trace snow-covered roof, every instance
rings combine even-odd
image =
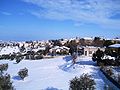
[[[67,50],[71,49],[65,46],[60,46],[62,47],[58,46],[54,46],[54,48],[51,48],[50,51],[54,50],[59,51],[64,49]]]
[[[120,38],[116,39],[114,39],[112,40],[120,41]]]
[[[85,40],[93,40],[93,38],[89,37],[84,37]]]
[[[91,46],[83,46],[83,48],[103,48],[105,47],[101,47]]]
[[[120,48],[120,44],[112,44],[114,45],[110,45],[109,47],[118,48]]]
[[[45,50],[47,48],[45,47],[40,47],[36,49],[34,49],[32,50],[36,52],[40,50]]]
[[[20,52],[18,47],[16,46],[17,47],[12,47],[8,46],[3,48],[2,48],[0,52],[0,55],[7,54],[11,54]]]

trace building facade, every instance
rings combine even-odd
[[[87,46],[85,47],[84,48],[84,56],[87,56],[92,57],[93,53],[97,51],[99,49],[103,51],[105,51],[105,48],[96,47],[92,46]]]

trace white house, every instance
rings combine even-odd
[[[92,57],[92,54],[98,50],[99,49],[103,51],[105,51],[105,48],[96,47],[92,46],[88,46],[84,47],[84,54],[85,56],[89,56]]]
[[[48,51],[53,52],[54,50],[57,54],[58,51],[59,53],[63,51],[69,52],[69,48],[64,46],[59,47],[61,46],[55,46]]]

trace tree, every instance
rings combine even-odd
[[[12,83],[10,79],[10,75],[8,74],[4,74],[6,75],[0,75],[0,90],[14,90],[14,86],[13,88]]]
[[[2,75],[3,71],[7,71],[8,67],[8,63],[4,64],[0,64],[0,72]]]
[[[62,42],[61,44],[60,40],[52,40],[54,46],[62,46]]]
[[[86,44],[85,43],[85,39],[83,38],[81,38],[80,41],[81,46],[85,46]]]
[[[49,53],[50,47],[51,46],[46,46],[45,50],[43,52],[44,55],[47,55]]]
[[[104,52],[99,49],[94,53],[93,54],[92,59],[93,61],[97,61],[97,64],[100,64],[98,63],[103,62],[102,58],[104,57]]]
[[[19,73],[18,71],[18,75],[22,78],[21,79],[25,80],[23,79],[28,76],[28,69],[26,68],[22,69],[20,69]]]
[[[100,37],[95,37],[92,43],[94,45],[92,46],[103,47],[104,41],[103,39],[102,41]]]
[[[110,45],[115,44],[110,40],[105,40],[104,44],[102,45],[108,47]]]
[[[25,50],[25,48],[24,43],[22,47],[21,45],[20,52],[24,52]]]
[[[0,72],[1,70],[0,75],[0,90],[14,90],[14,86],[13,88],[12,83],[10,79],[10,75],[8,74],[4,74],[3,70],[4,71],[7,71],[8,67],[8,64],[1,64],[0,67]]]
[[[18,63],[23,59],[25,58],[21,55],[22,56],[16,56],[16,57],[15,60],[16,58],[16,63]]]
[[[96,84],[94,80],[92,79],[90,75],[87,74],[83,74],[79,77],[81,78],[76,77],[71,80],[70,81],[70,90],[95,90],[95,86]]]

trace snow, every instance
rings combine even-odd
[[[43,47],[38,47],[37,49],[34,49],[32,50],[36,52],[40,50],[45,50],[47,48]]]
[[[110,56],[108,55],[104,55],[103,59],[111,59],[115,60],[115,57]]]
[[[5,46],[7,47],[1,48],[0,53],[0,55],[7,54],[13,54],[13,52],[16,53],[20,52],[19,48],[16,46],[15,47],[9,46]]]
[[[93,40],[93,38],[91,37],[84,37],[85,40]]]
[[[73,66],[72,61],[70,56],[59,56],[54,58],[49,59],[35,60],[22,60],[19,64],[15,64],[15,61],[1,60],[0,63],[8,63],[9,65],[9,67],[7,71],[11,76],[11,78],[13,82],[13,84],[16,89],[17,90],[69,90],[69,81],[75,77],[75,76],[79,76],[78,77],[84,73],[89,73],[87,74],[92,75],[92,79],[93,77],[96,83],[96,90],[104,90],[103,88],[105,83],[108,84],[108,82],[105,78],[103,74],[100,72],[99,67],[96,66],[96,63],[93,62],[90,57],[78,57],[77,60],[76,64],[74,64]],[[22,80],[18,77],[17,72],[21,69],[25,67],[28,68],[28,74],[29,76],[24,79],[26,80]],[[117,90],[116,88],[115,90]]]
[[[112,44],[114,45],[110,45],[109,47],[118,48],[120,48],[120,44]]]

